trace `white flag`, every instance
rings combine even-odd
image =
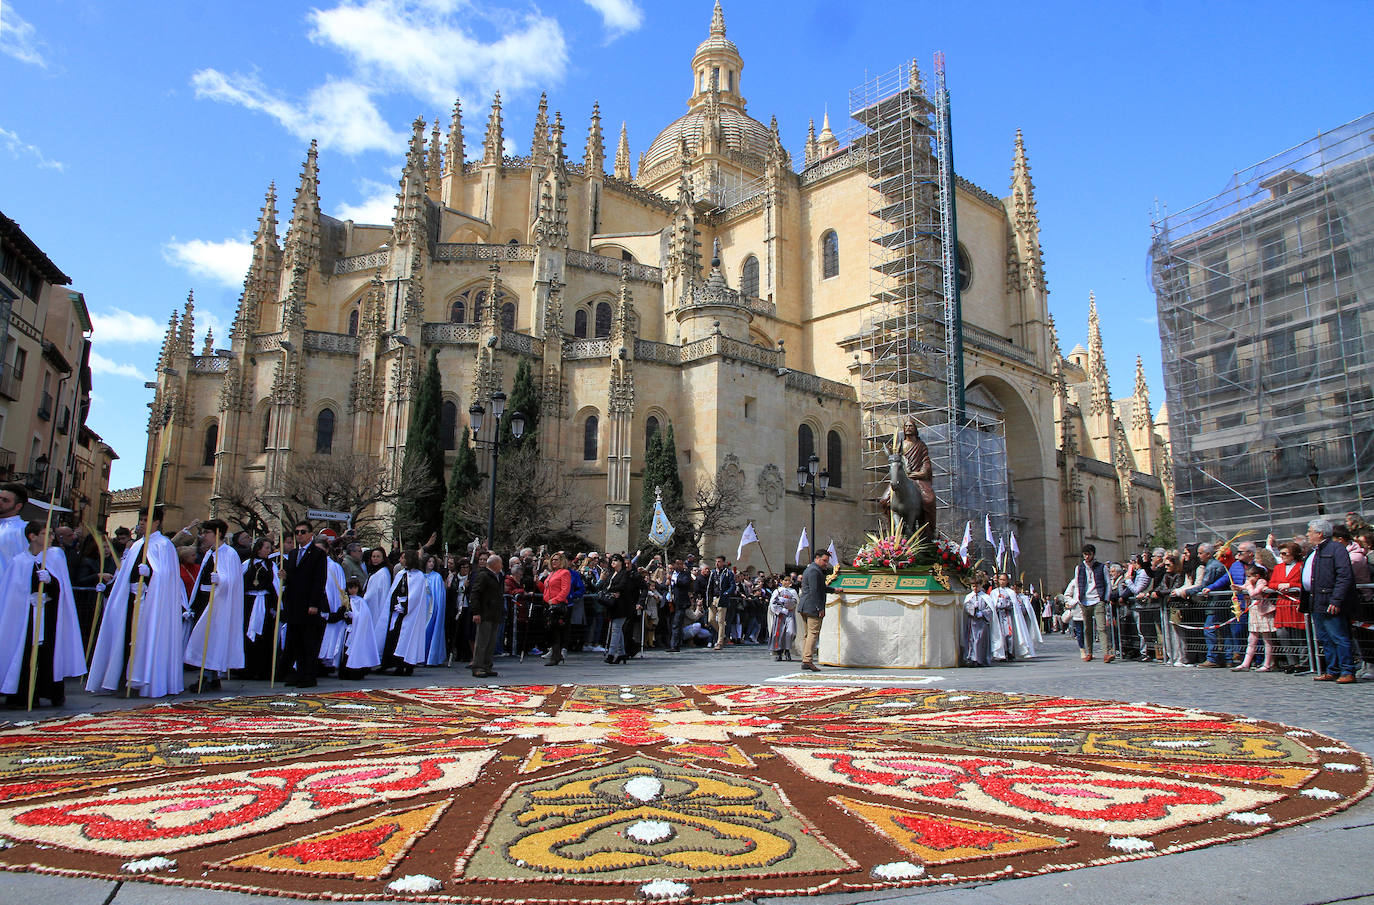
[[[650,541],[662,548],[666,548],[676,530],[670,523],[662,507],[661,498],[655,502],[649,536]]]
[[[967,558],[969,548],[971,541],[971,521],[966,521],[966,526],[962,541],[959,550],[961,558]]]
[[[985,539],[990,546],[995,546],[997,542],[991,527],[989,515],[985,514]]]
[[[999,540],[997,544],[996,559],[996,568],[1001,571],[1005,549],[1004,541]]]
[[[796,551],[795,556],[795,561],[799,563],[803,562],[802,555],[803,550],[809,549],[810,543],[805,526],[803,526]]]
[[[829,544],[828,549],[832,562],[832,565],[837,565],[841,562],[832,537]]]
[[[759,542],[753,523],[749,522],[744,530],[740,540],[736,558],[737,562],[741,558],[743,549],[750,544]]]
[[[1014,530],[1010,537],[1010,550],[1013,563],[1016,563],[1019,557],[1020,550]]]

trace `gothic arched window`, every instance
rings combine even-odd
[[[465,296],[455,299],[450,308],[449,319],[451,323],[465,323],[467,310],[465,300]]]
[[[837,234],[833,229],[823,233],[821,240],[822,278],[826,279],[837,276],[839,272],[839,246]]]
[[[827,437],[827,453],[825,465],[829,476],[829,487],[842,488],[843,456],[842,439],[838,431],[830,430]]]
[[[321,410],[317,417],[316,430],[315,450],[316,454],[327,455],[332,453],[332,444],[336,417],[334,411],[328,407]]]
[[[599,302],[595,308],[595,338],[609,337],[611,329],[612,311],[610,304],[606,302]]]
[[[650,443],[655,435],[659,433],[660,429],[660,424],[657,416],[651,416],[646,420],[645,429],[645,448],[648,449]]]
[[[1095,488],[1089,488],[1087,495],[1087,529],[1089,536],[1097,537],[1097,494]]]
[[[598,437],[599,423],[597,415],[589,415],[584,424],[583,451],[583,460],[589,462],[598,460]]]
[[[506,302],[500,306],[500,319],[503,329],[514,332],[516,323],[516,305],[512,302]]]
[[[797,435],[798,465],[806,465],[809,461],[810,457],[815,454],[815,445],[814,434],[810,425],[803,423],[799,426]]]
[[[574,315],[574,336],[578,338],[586,338],[588,325],[588,312],[584,309],[578,309]]]
[[[458,404],[451,400],[445,400],[442,407],[441,424],[441,437],[444,451],[450,451],[456,449],[458,414]]]
[[[741,295],[753,297],[759,297],[759,262],[756,256],[750,255],[743,262],[739,286]]]
[[[960,292],[968,291],[972,282],[972,270],[971,257],[963,244],[959,243],[956,250],[958,287]]]
[[[270,408],[265,408],[263,416],[261,443],[261,448],[264,453],[270,448],[272,419]]]
[[[347,330],[348,335],[353,336],[357,335],[359,324],[359,311],[356,307],[350,311]]]
[[[217,451],[218,431],[218,426],[217,422],[211,422],[206,429],[205,433],[204,442],[203,459],[202,464],[206,466],[213,466],[215,462],[215,456]]]

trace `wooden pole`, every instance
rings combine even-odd
[[[212,581],[212,585],[207,607],[203,615],[205,622],[205,631],[203,637],[202,659],[200,664],[197,693],[202,692],[205,668],[205,660],[208,655],[208,643],[218,585]],[[218,548],[211,552],[215,559],[216,573],[218,569]],[[216,540],[222,542],[222,537],[217,531]]]
[[[39,640],[41,634],[43,613],[48,582],[40,583],[35,604],[35,613],[32,634],[31,654],[27,698],[27,711],[32,710],[36,687]],[[51,528],[53,504],[50,499],[42,541],[43,545],[41,569],[46,572],[48,534]]]
[[[286,578],[285,569],[284,532],[284,524],[279,517],[278,569],[280,570],[281,586],[275,610],[275,624],[272,639],[272,652],[269,680],[269,689],[275,686],[278,658],[278,648],[280,644],[280,636],[281,616]]]
[[[149,490],[149,498],[144,520],[143,545],[140,551],[139,561],[134,568],[148,561],[148,548],[150,543],[151,526],[165,462],[170,447],[171,433],[169,429],[171,412],[168,408],[163,421],[159,454],[154,469],[152,483]],[[146,581],[140,573],[135,599],[133,616],[131,624],[128,652],[125,666],[126,698],[131,695],[132,685],[129,680],[136,655],[141,608],[146,589]]]
[[[89,663],[93,646],[101,619],[106,591],[98,591],[94,614],[85,652],[86,661]],[[101,535],[92,523],[87,523],[87,529],[91,537],[95,540],[99,562],[99,567],[97,575],[97,584],[104,584],[99,577],[104,574],[104,565],[107,553],[107,549]],[[112,548],[108,554],[113,558]]]

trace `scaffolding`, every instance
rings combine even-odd
[[[1367,513],[1374,496],[1374,350],[1367,338],[1374,326],[1374,114],[1370,114],[1237,173],[1221,194],[1180,212],[1155,214],[1149,266],[1157,301],[1168,405],[1177,528],[1180,540],[1227,538],[1243,531],[1286,538],[1302,532],[1307,521],[1322,514],[1340,522],[1349,510]]]
[[[873,78],[849,93],[850,116],[861,129],[853,142],[863,150],[873,200],[869,220],[870,302],[858,335],[857,358],[863,426],[862,463],[865,476],[865,497],[872,515],[886,486],[888,470],[886,445],[910,418],[915,420],[930,451],[939,523],[949,535],[962,530],[963,521],[991,516],[998,531],[1006,531],[1008,515],[1005,439],[1000,419],[965,418],[961,320],[956,269],[957,229],[951,132],[942,56],[936,55],[934,97],[927,92],[915,61]]]

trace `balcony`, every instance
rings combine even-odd
[[[50,392],[42,392],[37,413],[38,418],[44,421],[50,421],[52,418],[54,401]]]
[[[16,452],[5,449],[0,449],[0,481],[11,481],[15,479],[15,472]]]
[[[70,407],[64,406],[57,423],[57,431],[64,435],[69,433],[71,418],[71,411]]]
[[[0,365],[0,395],[12,401],[18,401],[22,384],[22,375],[11,365]]]

